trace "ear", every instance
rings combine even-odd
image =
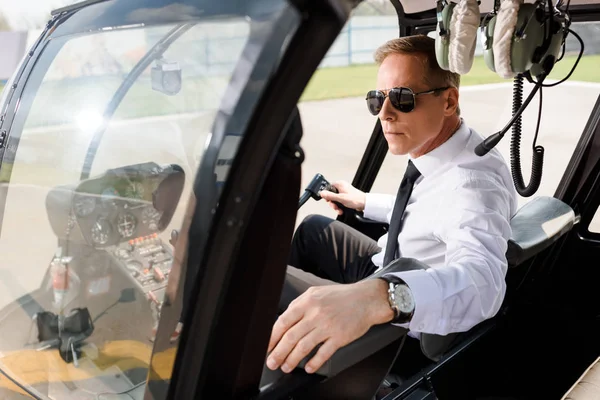
[[[445,94],[446,98],[444,116],[450,116],[455,114],[458,108],[459,104],[459,92],[457,88],[452,87],[446,90]]]

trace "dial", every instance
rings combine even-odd
[[[91,236],[92,240],[95,244],[102,245],[108,243],[112,229],[109,221],[105,218],[102,217],[97,219],[91,229]]]
[[[144,196],[145,192],[143,184],[140,182],[131,182],[131,183],[127,188],[125,193],[126,197],[130,198],[131,199],[142,199]]]
[[[74,210],[76,215],[80,217],[85,217],[90,215],[94,211],[96,204],[95,198],[91,195],[77,194],[73,204]]]
[[[406,285],[401,284],[396,287],[395,293],[396,303],[398,307],[402,312],[406,313],[410,313],[414,310],[415,306],[414,299],[410,288]]]
[[[142,212],[142,223],[146,226],[151,230],[154,231],[158,230],[158,224],[162,213],[157,210],[154,207],[150,206],[145,208]]]
[[[135,216],[130,213],[124,213],[119,216],[117,222],[117,229],[120,235],[125,238],[131,237],[135,233],[136,223],[137,222]]]

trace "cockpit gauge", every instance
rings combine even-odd
[[[130,183],[126,189],[125,194],[126,197],[133,200],[138,200],[143,198],[145,193],[144,185],[140,182],[135,182],[135,181]]]
[[[162,213],[157,210],[152,206],[148,206],[142,210],[142,223],[151,230],[154,231],[158,230],[158,224]]]
[[[77,194],[74,200],[73,207],[76,215],[80,217],[85,217],[90,215],[94,210],[96,206],[96,198],[92,195],[81,194]]]
[[[130,213],[124,213],[120,214],[117,220],[117,229],[120,235],[124,238],[128,238],[132,236],[135,232],[136,225],[137,221],[134,215]]]
[[[104,245],[109,241],[112,230],[111,226],[108,220],[103,217],[99,217],[91,228],[91,238],[94,243],[98,245]]]

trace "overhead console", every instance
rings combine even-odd
[[[59,186],[50,191],[46,199],[46,206],[48,218],[54,232],[58,238],[73,243],[86,244],[95,248],[105,248],[115,246],[135,239],[148,238],[164,230],[168,225],[175,211],[183,189],[185,174],[181,167],[171,164],[162,166],[152,162],[111,169],[100,175],[82,181],[74,185]]]

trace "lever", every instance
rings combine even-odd
[[[320,197],[319,192],[323,190],[327,190],[335,193],[339,193],[336,187],[331,184],[321,173],[317,173],[310,182],[305,189],[305,191],[300,198],[298,209],[311,198],[317,201],[321,200],[321,195]],[[345,213],[349,209],[338,202],[333,203]]]

